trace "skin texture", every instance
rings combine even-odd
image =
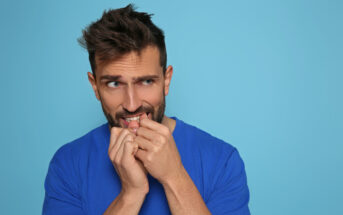
[[[175,214],[210,214],[193,182],[184,168],[172,134],[175,126],[175,120],[164,116],[165,97],[169,91],[169,87],[173,72],[173,68],[168,66],[164,75],[159,60],[159,50],[153,46],[148,46],[139,53],[131,52],[114,61],[103,64],[97,64],[96,78],[89,72],[88,77],[97,98],[101,103],[105,115],[109,121],[111,134],[108,155],[121,180],[122,186],[121,192],[113,201],[104,214],[138,214],[146,195],[149,191],[149,185],[147,177],[147,171],[163,185],[171,212]],[[140,123],[134,122],[127,123],[122,117],[140,116]]]

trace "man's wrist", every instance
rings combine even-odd
[[[188,180],[190,179],[190,178],[186,170],[185,170],[183,166],[176,174],[172,175],[161,182],[161,183],[165,189],[166,187],[175,188],[184,183]]]
[[[120,195],[122,199],[125,204],[134,204],[138,202],[143,202],[148,192],[148,190],[128,190],[122,189],[119,195]]]
[[[125,191],[122,188],[122,190],[116,198],[107,209],[104,214],[104,215],[125,214],[138,214],[141,207],[145,199],[146,193],[142,192],[139,192],[133,193]]]

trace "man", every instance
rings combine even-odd
[[[64,146],[58,150],[51,161],[45,183],[46,192],[42,214],[171,214],[250,214],[248,207],[249,195],[243,161],[234,147],[176,118],[170,118],[164,115],[165,105],[165,97],[168,93],[173,71],[172,66],[166,66],[166,50],[163,32],[152,23],[148,14],[136,12],[130,4],[124,8],[105,12],[100,20],[93,23],[83,31],[83,36],[79,41],[88,50],[92,73],[87,74],[97,99],[101,102],[102,108],[108,122],[80,138]]]

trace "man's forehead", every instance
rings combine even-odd
[[[164,71],[160,63],[160,57],[158,49],[150,46],[146,48],[139,52],[133,51],[123,55],[115,59],[110,60],[106,61],[101,61],[101,59],[96,56],[97,70],[98,75],[124,75],[135,76],[146,75],[155,75]]]

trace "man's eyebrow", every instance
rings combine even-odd
[[[157,79],[161,76],[155,75],[147,75],[145,76],[137,77],[133,79],[133,80],[137,82],[151,79]]]
[[[119,75],[114,76],[112,75],[104,75],[100,77],[100,81],[104,80],[117,81],[122,77]]]
[[[100,77],[100,81],[106,80],[107,81],[117,81],[121,79],[123,77],[120,75],[104,75]],[[135,77],[134,76],[133,81],[138,82],[150,79],[157,79],[161,76],[155,75],[147,75],[145,76]]]

